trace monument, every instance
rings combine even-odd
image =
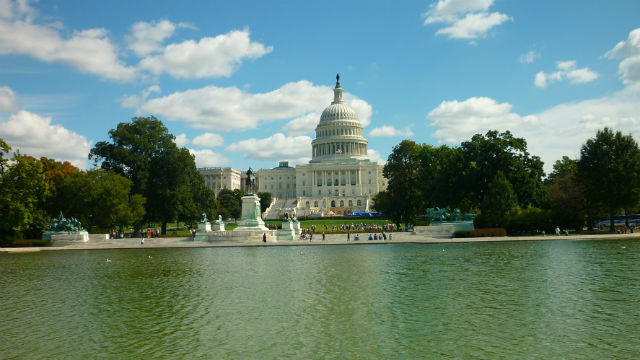
[[[247,172],[247,176],[245,182],[247,193],[246,195],[242,197],[242,208],[241,219],[239,222],[238,227],[233,231],[245,231],[252,232],[268,231],[268,229],[265,225],[261,217],[260,201],[259,197],[255,194],[255,175],[252,169],[250,167]]]
[[[225,231],[225,224],[222,219],[222,215],[218,215],[218,219],[215,221],[214,226],[214,231]]]
[[[448,238],[453,237],[454,232],[460,230],[473,230],[475,226],[473,222],[475,215],[471,214],[466,214],[462,215],[460,210],[456,208],[452,210],[450,207],[440,208],[436,207],[427,209],[427,216],[430,221],[430,226],[415,226],[413,234],[415,235],[420,234],[435,238]]]
[[[211,230],[211,225],[207,218],[207,217],[206,213],[202,213],[200,222],[198,225],[198,232],[210,232]]]
[[[54,246],[57,245],[64,245],[71,242],[87,242],[89,239],[89,235],[87,231],[82,228],[82,224],[76,219],[72,217],[68,219],[63,216],[62,211],[57,218],[52,219],[48,227],[48,230],[43,233],[42,238],[44,240],[50,240]]]

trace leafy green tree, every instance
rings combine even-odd
[[[420,184],[421,180],[419,176],[420,164],[418,157],[421,147],[413,141],[407,140],[403,140],[400,144],[394,147],[383,169],[383,174],[388,180],[386,193],[377,197],[377,205],[375,205],[376,210],[381,211],[399,225],[403,223],[408,224],[413,224],[417,215],[423,213],[424,207]]]
[[[528,153],[526,140],[522,138],[516,138],[508,131],[501,133],[494,131],[488,131],[485,135],[477,134],[473,136],[471,140],[461,143],[461,149],[464,154],[464,164],[468,169],[462,174],[464,187],[458,190],[464,193],[472,206],[479,206],[483,212],[483,205],[489,189],[489,185],[497,175],[498,171],[501,171],[513,188],[519,205],[524,208],[530,205],[539,206],[546,201],[546,193],[542,179],[544,175],[543,163],[538,156],[533,156]]]
[[[193,156],[185,148],[178,148],[174,142],[175,138],[159,120],[152,116],[133,118],[132,123],[121,123],[108,133],[112,142],[97,142],[88,157],[101,165],[102,169],[111,170],[133,181],[132,193],[143,195],[147,200],[146,207],[146,221],[160,221],[162,225],[162,234],[166,234],[166,223],[180,219],[189,222],[199,218],[201,211],[213,211],[212,195],[205,190],[204,182],[197,170]],[[200,198],[202,194],[207,196]]]
[[[218,194],[218,200],[220,213],[225,217],[230,217],[236,220],[241,217],[241,198],[243,195],[242,191],[238,190],[222,189]]]
[[[271,204],[273,200],[272,195],[270,192],[258,192],[257,195],[260,199],[260,203],[261,211],[263,213],[268,209]]]
[[[623,135],[619,130],[615,133],[610,129],[606,127],[597,132],[595,138],[588,139],[581,149],[581,154],[578,164],[578,173],[584,184],[585,194],[591,206],[600,205],[607,210],[610,220],[610,231],[615,231],[614,218],[616,211],[623,209],[628,213],[629,209],[636,208],[640,199],[640,150],[636,142],[631,135]]]
[[[96,169],[91,171],[73,173],[65,179],[58,189],[55,201],[56,207],[67,216],[75,217],[90,230],[95,227],[102,229],[107,229],[117,226],[121,227],[140,223],[145,215],[145,198],[139,194],[131,194],[132,181],[111,171]]]
[[[42,169],[42,164],[18,153],[14,154],[11,163],[5,160],[5,155],[12,149],[3,141],[0,143],[1,153],[0,196],[0,238],[0,243],[8,243],[21,236],[29,229],[34,220],[38,207],[46,197],[48,187]]]
[[[476,218],[476,224],[480,227],[501,227],[505,226],[508,212],[517,206],[517,197],[511,184],[502,171],[498,171],[488,186],[486,194],[481,205],[483,210],[482,214]]]
[[[578,173],[578,160],[571,159],[564,155],[561,160],[557,160],[553,166],[553,169],[545,183],[547,190],[550,207],[555,210],[555,214],[562,214],[564,219],[566,217],[574,219],[587,217],[587,224],[592,231],[592,218],[590,210],[593,206],[588,206],[588,202],[585,196],[584,185]],[[581,230],[582,225],[573,226]]]

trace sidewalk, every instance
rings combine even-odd
[[[40,247],[6,248],[0,248],[0,253],[19,253],[45,251],[72,250],[126,249],[157,248],[195,248],[218,247],[268,246],[351,245],[379,244],[388,243],[460,243],[493,242],[526,241],[571,241],[624,239],[633,240],[640,238],[640,233],[626,234],[571,235],[567,236],[529,236],[497,237],[465,238],[430,238],[407,232],[392,233],[393,240],[367,240],[369,233],[359,233],[360,241],[354,241],[354,232],[348,242],[346,234],[327,234],[324,242],[320,234],[314,234],[314,241],[305,240],[270,242],[264,243],[260,241],[219,241],[209,242],[193,241],[191,237],[153,238],[145,240],[145,244],[141,246],[139,238],[92,240],[85,243],[78,243],[62,246]]]

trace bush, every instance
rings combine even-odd
[[[479,228],[481,229],[467,230],[459,230],[454,232],[454,237],[459,238],[464,238],[487,237],[499,237],[507,235],[507,231],[503,228]]]
[[[50,246],[52,241],[48,240],[36,239],[18,239],[13,241],[14,242],[10,245],[13,247],[39,247]]]

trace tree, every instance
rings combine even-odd
[[[132,181],[111,171],[97,169],[84,172],[73,173],[65,179],[59,188],[55,200],[56,207],[68,217],[76,217],[88,229],[96,227],[103,229],[107,229],[117,226],[122,227],[139,223],[143,218],[145,214],[144,204],[146,199],[141,194],[131,194]]]
[[[219,212],[225,217],[231,217],[237,220],[237,219],[241,217],[241,199],[242,195],[240,190],[236,190],[222,189],[218,194]]]
[[[42,169],[42,164],[18,153],[14,154],[11,163],[5,160],[4,155],[12,149],[2,140],[0,146],[0,160],[2,160],[0,178],[0,225],[0,243],[7,243],[21,236],[31,226],[39,206],[46,197],[48,188]]]
[[[272,194],[269,192],[258,192],[257,195],[260,199],[260,205],[262,214],[263,213],[268,209],[271,204],[273,200],[272,198]]]
[[[571,159],[564,155],[561,160],[557,160],[553,166],[553,169],[545,183],[547,190],[550,206],[557,214],[561,214],[565,217],[577,218],[580,217],[584,219],[585,213],[587,216],[587,224],[590,230],[592,230],[592,223],[590,210],[593,206],[589,206],[585,196],[584,185],[578,173],[578,160]],[[578,228],[583,227],[579,224]]]
[[[101,165],[102,169],[111,170],[128,178],[133,182],[132,192],[147,197],[146,210],[146,221],[160,221],[162,225],[162,234],[166,234],[166,226],[168,222],[180,219],[191,222],[199,217],[202,211],[213,211],[212,196],[205,188],[204,182],[197,170],[194,158],[186,148],[178,148],[174,142],[175,138],[159,120],[152,116],[133,118],[131,123],[119,123],[117,128],[109,131],[111,142],[97,142],[88,157]],[[202,203],[208,200],[212,203]],[[199,197],[204,194],[204,198]]]
[[[476,224],[480,227],[501,227],[505,226],[507,213],[517,206],[517,198],[515,193],[513,187],[502,171],[498,171],[488,186],[482,205],[482,214],[476,218]]]
[[[386,216],[394,220],[396,224],[413,224],[417,215],[424,211],[424,205],[421,192],[419,172],[420,164],[418,160],[418,155],[421,147],[413,141],[407,140],[403,140],[400,144],[394,147],[383,169],[383,174],[388,180],[387,189],[386,193],[378,197],[376,201],[376,210],[382,211]]]
[[[588,139],[581,149],[581,156],[578,162],[578,173],[584,184],[586,197],[590,201],[590,206],[601,205],[607,210],[610,221],[610,231],[615,231],[614,218],[616,211],[623,209],[628,213],[629,209],[637,207],[640,197],[640,150],[636,142],[631,135],[624,135],[619,131],[614,134],[608,127],[597,132],[595,138]]]
[[[485,135],[477,134],[473,136],[471,140],[461,143],[461,149],[464,154],[463,164],[468,167],[463,176],[464,188],[460,190],[466,193],[471,206],[479,206],[483,212],[483,204],[488,191],[489,185],[500,170],[512,186],[519,204],[523,209],[530,205],[539,206],[543,204],[546,198],[545,189],[541,178],[544,176],[543,163],[538,156],[532,156],[528,153],[526,140],[522,138],[516,138],[508,131],[501,133],[494,131],[488,131]]]

